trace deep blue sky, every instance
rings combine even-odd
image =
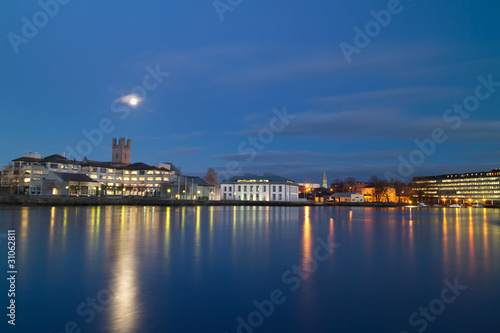
[[[389,1],[298,1],[294,0],[244,1],[220,19],[210,0],[180,1],[73,1],[66,4],[25,44],[19,44],[17,54],[7,36],[10,31],[22,37],[23,16],[33,23],[33,15],[42,10],[36,1],[5,1],[0,4],[0,97],[1,105],[0,164],[4,165],[29,150],[45,156],[65,151],[67,146],[75,148],[85,137],[81,131],[98,128],[101,119],[110,118],[115,129],[103,136],[103,143],[93,147],[89,159],[110,160],[111,138],[125,136],[132,139],[132,161],[152,164],[165,161],[179,165],[185,174],[203,175],[209,166],[224,171],[229,160],[235,160],[244,172],[273,172],[300,181],[320,182],[325,167],[330,181],[352,175],[361,180],[390,171],[398,175],[399,156],[407,157],[417,147],[413,141],[428,139],[435,128],[442,128],[448,137],[408,177],[452,172],[488,170],[500,166],[500,87],[454,130],[443,118],[446,110],[475,92],[479,75],[500,82],[500,35],[499,6],[496,1],[432,0],[401,1],[402,9],[359,54],[353,54],[348,64],[339,46],[342,42],[353,44],[356,26],[362,28],[373,19],[369,12],[386,9]],[[112,104],[137,86],[142,85],[147,66],[171,73],[124,119],[112,110]],[[254,156],[238,153],[238,148],[248,137],[269,126],[274,109],[284,110],[296,117]]]

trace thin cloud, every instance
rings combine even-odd
[[[186,147],[182,146],[184,147],[178,147],[171,150],[165,151],[164,150],[163,155],[172,156],[187,155],[194,154],[201,151],[205,150],[204,148],[198,147]]]

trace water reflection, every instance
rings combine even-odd
[[[39,212],[27,207],[16,209],[16,216],[22,260],[26,270],[33,267],[47,267],[48,280],[52,272],[78,272],[75,278],[57,286],[68,298],[67,302],[53,305],[55,313],[64,308],[74,308],[83,298],[74,291],[84,285],[89,296],[102,289],[111,288],[114,296],[110,304],[84,332],[151,332],[150,320],[168,320],[186,323],[195,331],[204,310],[223,318],[235,307],[241,305],[234,317],[248,312],[253,299],[263,300],[273,288],[287,289],[289,285],[279,285],[283,270],[300,264],[306,272],[298,293],[289,297],[285,306],[293,322],[305,328],[321,309],[332,314],[342,306],[331,309],[331,303],[347,289],[361,302],[366,302],[353,286],[356,281],[366,283],[383,295],[382,284],[387,288],[389,276],[402,291],[410,284],[417,290],[426,290],[421,278],[431,276],[439,282],[457,276],[478,288],[484,285],[491,286],[498,268],[491,263],[499,261],[499,211],[484,209],[379,209],[306,207],[302,208],[272,207],[114,207],[50,207]],[[314,250],[317,245],[316,237],[329,238],[342,245],[333,256],[313,270]],[[24,283],[26,290],[34,290],[43,273],[28,274]],[[27,312],[26,317],[42,313],[42,305],[33,305],[33,313]],[[221,308],[206,309],[215,298]],[[234,295],[251,301],[234,301]],[[56,327],[43,327],[45,331],[55,331]],[[41,290],[42,297],[51,298]]]

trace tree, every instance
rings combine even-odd
[[[218,182],[218,176],[214,169],[215,168],[208,168],[207,172],[203,179],[209,184],[213,186],[217,186]]]
[[[389,183],[385,180],[380,180],[377,176],[373,176],[370,178],[370,182],[372,182],[374,189],[374,193],[375,201],[380,202],[383,197],[385,197],[387,202],[388,200],[389,202],[389,193],[387,189]]]
[[[405,188],[406,184],[399,179],[398,178],[394,178],[392,179],[391,180],[391,184],[394,188],[396,193],[397,198],[398,196],[398,201],[401,202],[401,200],[400,198]]]
[[[350,191],[347,191],[351,193],[353,189],[353,185],[356,183],[356,179],[353,177],[346,177],[345,180],[345,182],[347,186],[344,187]]]

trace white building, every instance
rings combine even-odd
[[[364,196],[363,194],[351,193],[335,193],[330,196],[330,201],[337,202],[364,202]]]
[[[220,183],[220,200],[255,201],[292,202],[299,201],[298,193],[299,191],[299,185],[292,181],[284,177],[266,173],[263,176],[259,176],[251,174],[246,174],[243,176],[236,176]]]

